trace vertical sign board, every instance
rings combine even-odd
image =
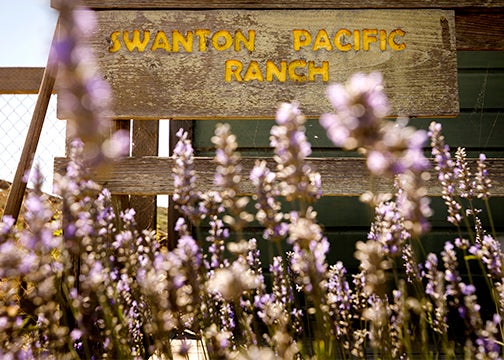
[[[115,118],[131,119],[203,119],[272,118],[280,102],[298,101],[306,116],[317,117],[331,109],[325,94],[328,84],[344,81],[356,72],[379,71],[384,75],[386,93],[391,101],[392,115],[419,116],[452,116],[458,113],[457,75],[454,12],[443,10],[206,10],[199,11],[155,10],[141,11],[122,10],[118,11],[97,11],[98,27],[91,41],[98,57],[100,70],[113,89]]]

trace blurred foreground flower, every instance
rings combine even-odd
[[[79,138],[84,144],[84,162],[90,165],[95,166],[110,159],[127,154],[129,150],[129,134],[123,131],[116,135],[111,137],[111,92],[109,86],[102,78],[98,71],[93,52],[86,42],[97,24],[93,12],[77,7],[78,2],[73,0],[67,1],[61,0],[56,2],[60,12],[58,40],[54,46],[55,59],[58,67],[58,94],[61,113],[67,120],[67,136],[71,139]]]
[[[427,219],[431,214],[425,186],[426,171],[429,167],[429,162],[423,154],[423,147],[428,135],[424,130],[418,130],[408,126],[403,118],[395,122],[384,120],[389,110],[388,100],[385,94],[381,76],[378,72],[367,75],[357,72],[344,84],[335,84],[330,86],[327,91],[328,97],[334,108],[334,112],[321,115],[320,124],[326,129],[328,137],[335,145],[348,150],[358,150],[366,156],[366,163],[368,168],[373,176],[396,177],[396,203],[399,212],[404,219],[404,225],[411,234],[416,235],[426,232],[429,228]],[[376,206],[372,199],[378,198],[377,193],[364,196],[372,206]]]

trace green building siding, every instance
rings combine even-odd
[[[458,52],[458,73],[460,108],[460,115],[455,118],[425,119],[424,118],[410,119],[410,125],[426,130],[433,119],[442,124],[447,142],[454,151],[458,146],[465,147],[469,157],[477,157],[482,151],[489,157],[504,158],[504,52],[497,51],[477,52]],[[357,263],[353,256],[356,241],[365,240],[372,217],[372,211],[356,197],[324,197],[314,206],[319,213],[318,220],[323,226],[331,244],[329,262],[333,263],[338,260],[343,260],[348,269],[356,269]],[[261,120],[230,121],[232,130],[237,136],[242,156],[261,157],[269,157],[272,153],[269,144],[269,130],[275,121]],[[431,198],[434,214],[431,219],[432,231],[421,239],[426,251],[440,251],[445,241],[456,238],[456,229],[446,222],[445,206],[441,198]],[[317,119],[309,119],[306,124],[307,136],[312,145],[314,157],[328,157],[359,156],[353,152],[344,152],[334,147],[328,140]],[[196,121],[194,125],[194,145],[198,156],[213,156],[213,147],[210,140],[217,121]],[[494,220],[498,233],[504,233],[504,198],[492,198],[491,203]],[[247,235],[258,239],[262,250],[264,260],[268,260],[274,252],[274,247],[261,239],[261,228],[250,226]],[[426,147],[427,154],[431,151]]]

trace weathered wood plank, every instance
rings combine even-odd
[[[37,94],[41,83],[44,71],[44,68],[38,67],[0,67],[0,94]]]
[[[323,8],[344,9],[367,8],[451,8],[478,7],[478,8],[495,7],[504,7],[504,1],[502,0],[427,0],[365,0],[361,1],[345,0],[312,0],[308,1],[290,0],[274,0],[270,1],[258,0],[223,0],[219,1],[209,0],[152,0],[148,1],[140,0],[82,0],[81,2],[84,6],[96,9],[224,9],[296,9]],[[57,8],[59,0],[51,0],[51,6]]]
[[[133,121],[132,152],[132,156],[136,157],[147,156],[157,156],[158,152],[159,132],[159,122],[155,120],[149,121]],[[149,195],[145,196],[141,195],[136,195],[130,197],[130,205],[135,210],[136,214],[135,220],[139,229],[156,229],[157,200],[155,195]]]
[[[504,48],[504,22],[504,8],[490,9],[460,9],[456,11],[456,26],[457,50],[503,50]]]
[[[110,174],[96,174],[93,178],[98,182],[108,188],[112,193],[149,195],[156,194],[173,194],[173,186],[172,169],[174,162],[172,158],[148,157],[141,158],[125,158],[117,162]],[[312,159],[308,161],[312,168],[320,172],[322,179],[322,188],[324,196],[357,196],[370,189],[371,180],[363,159],[351,158],[339,158],[333,159],[327,158],[325,159]],[[214,189],[213,180],[215,165],[210,158],[196,158],[194,162],[197,175],[197,188],[202,191]],[[491,178],[493,182],[492,195],[500,197],[504,196],[504,159],[488,159],[488,165]],[[243,158],[242,163],[244,175],[239,190],[241,194],[254,194],[254,188],[248,179],[248,175],[255,164],[256,158]],[[430,195],[437,196],[441,194],[441,189],[435,180],[436,176],[432,174],[428,187]],[[391,182],[378,179],[376,183],[377,191],[389,191],[393,188]],[[63,173],[68,159],[62,158],[55,158],[55,172]],[[274,168],[275,164],[272,159],[268,159],[270,168]]]
[[[352,72],[380,71],[383,75],[392,115],[427,116],[452,116],[458,113],[454,11],[432,10],[351,10],[255,11],[251,10],[167,11],[98,11],[98,28],[90,42],[97,54],[101,71],[111,86],[114,96],[114,117],[126,119],[158,119],[273,118],[279,102],[296,100],[303,104],[306,116],[317,116],[331,108],[325,94],[328,83],[345,81]]]
[[[131,208],[130,202],[130,198],[129,194],[118,194],[114,193],[112,196],[112,205],[116,214],[118,214],[130,208]],[[116,131],[125,131],[130,132],[131,125],[131,121],[127,120],[114,120],[112,128],[111,127],[111,132]],[[116,218],[117,223],[120,224],[119,218]],[[129,141],[130,145],[132,140],[130,137]],[[67,135],[67,141],[69,140]],[[102,141],[106,139],[102,139]]]
[[[457,39],[457,50],[504,50],[504,37],[500,35],[504,32],[504,0],[485,1],[471,0],[462,1],[452,0],[431,1],[413,0],[392,1],[384,0],[369,0],[365,1],[339,0],[317,1],[278,0],[266,2],[259,0],[242,1],[238,0],[226,0],[217,2],[210,0],[189,0],[185,1],[169,0],[160,0],[147,2],[140,0],[84,0],[83,5],[90,8],[102,10],[113,9],[235,9],[368,9],[402,9],[407,8],[426,9],[430,8],[443,9],[456,9]],[[51,6],[57,7],[57,0],[51,0]]]

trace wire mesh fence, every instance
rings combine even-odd
[[[19,94],[13,95],[0,95],[0,179],[10,182],[13,180],[25,141],[35,141],[32,139],[26,139],[34,109],[37,99],[37,95]],[[46,180],[44,184],[43,190],[49,193],[52,193],[53,171],[53,167],[54,157],[65,156],[65,141],[66,121],[57,119],[56,114],[56,95],[52,95],[35,155],[33,165],[38,165]]]

